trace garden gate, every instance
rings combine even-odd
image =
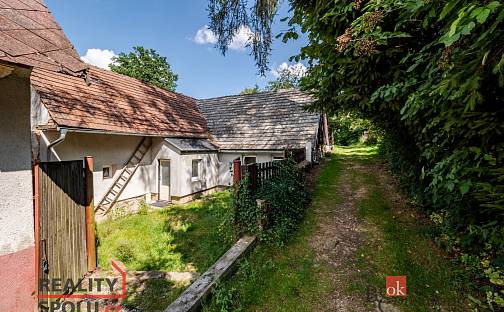
[[[35,193],[35,218],[36,256],[36,275],[39,298],[44,298],[48,293],[47,289],[41,289],[40,280],[50,280],[61,279],[63,284],[70,278],[75,284],[89,271],[93,270],[96,266],[96,259],[94,235],[94,216],[92,204],[93,193],[92,176],[92,157],[86,157],[85,161],[80,160],[56,162],[44,162],[35,165],[34,175]],[[52,292],[52,296],[61,294]]]

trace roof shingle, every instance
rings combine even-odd
[[[63,72],[78,76],[87,69],[87,65],[80,60],[79,56],[51,14],[42,0],[0,0],[0,60],[8,61],[41,68],[53,71]]]
[[[269,149],[278,150],[288,148],[304,148],[308,142],[313,142],[316,137],[321,114],[305,111],[304,106],[311,104],[315,100],[309,95],[296,89],[290,89],[246,95],[229,96],[202,100],[198,100],[198,105],[207,121],[209,131],[217,141],[221,150],[254,150]]]
[[[89,73],[91,80],[91,85],[87,85],[84,79],[38,68],[33,69],[31,80],[33,86],[40,96],[42,102],[48,110],[50,115],[56,124],[63,127],[91,129],[109,132],[125,133],[166,137],[208,137],[208,132],[206,123],[193,98],[164,90],[129,77],[109,71],[90,66]]]

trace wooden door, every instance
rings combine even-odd
[[[170,161],[168,160],[159,160],[159,200],[166,201],[170,201]]]
[[[84,167],[83,160],[77,161],[49,162],[39,163],[38,170],[39,217],[37,221],[40,232],[38,236],[38,261],[38,280],[49,280],[60,279],[64,282],[70,279],[75,283],[88,272],[87,259],[86,232],[86,185],[84,177]],[[39,293],[60,295],[56,292],[49,293],[44,289],[39,289]]]

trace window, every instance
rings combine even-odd
[[[273,159],[273,161],[279,161],[284,160],[284,157],[282,156],[274,156]]]
[[[193,159],[192,162],[192,178],[195,179],[199,178],[199,169],[201,161],[201,159]]]
[[[112,170],[112,166],[110,165],[107,165],[103,166],[103,179],[111,178],[113,177]]]
[[[254,156],[245,156],[243,160],[244,164],[247,165],[253,164],[256,163],[256,157]]]

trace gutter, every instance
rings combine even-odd
[[[47,161],[50,161],[51,157],[51,153],[54,147],[61,143],[65,140],[68,129],[64,128],[63,127],[60,131],[60,135],[57,139],[50,143],[47,147]]]

